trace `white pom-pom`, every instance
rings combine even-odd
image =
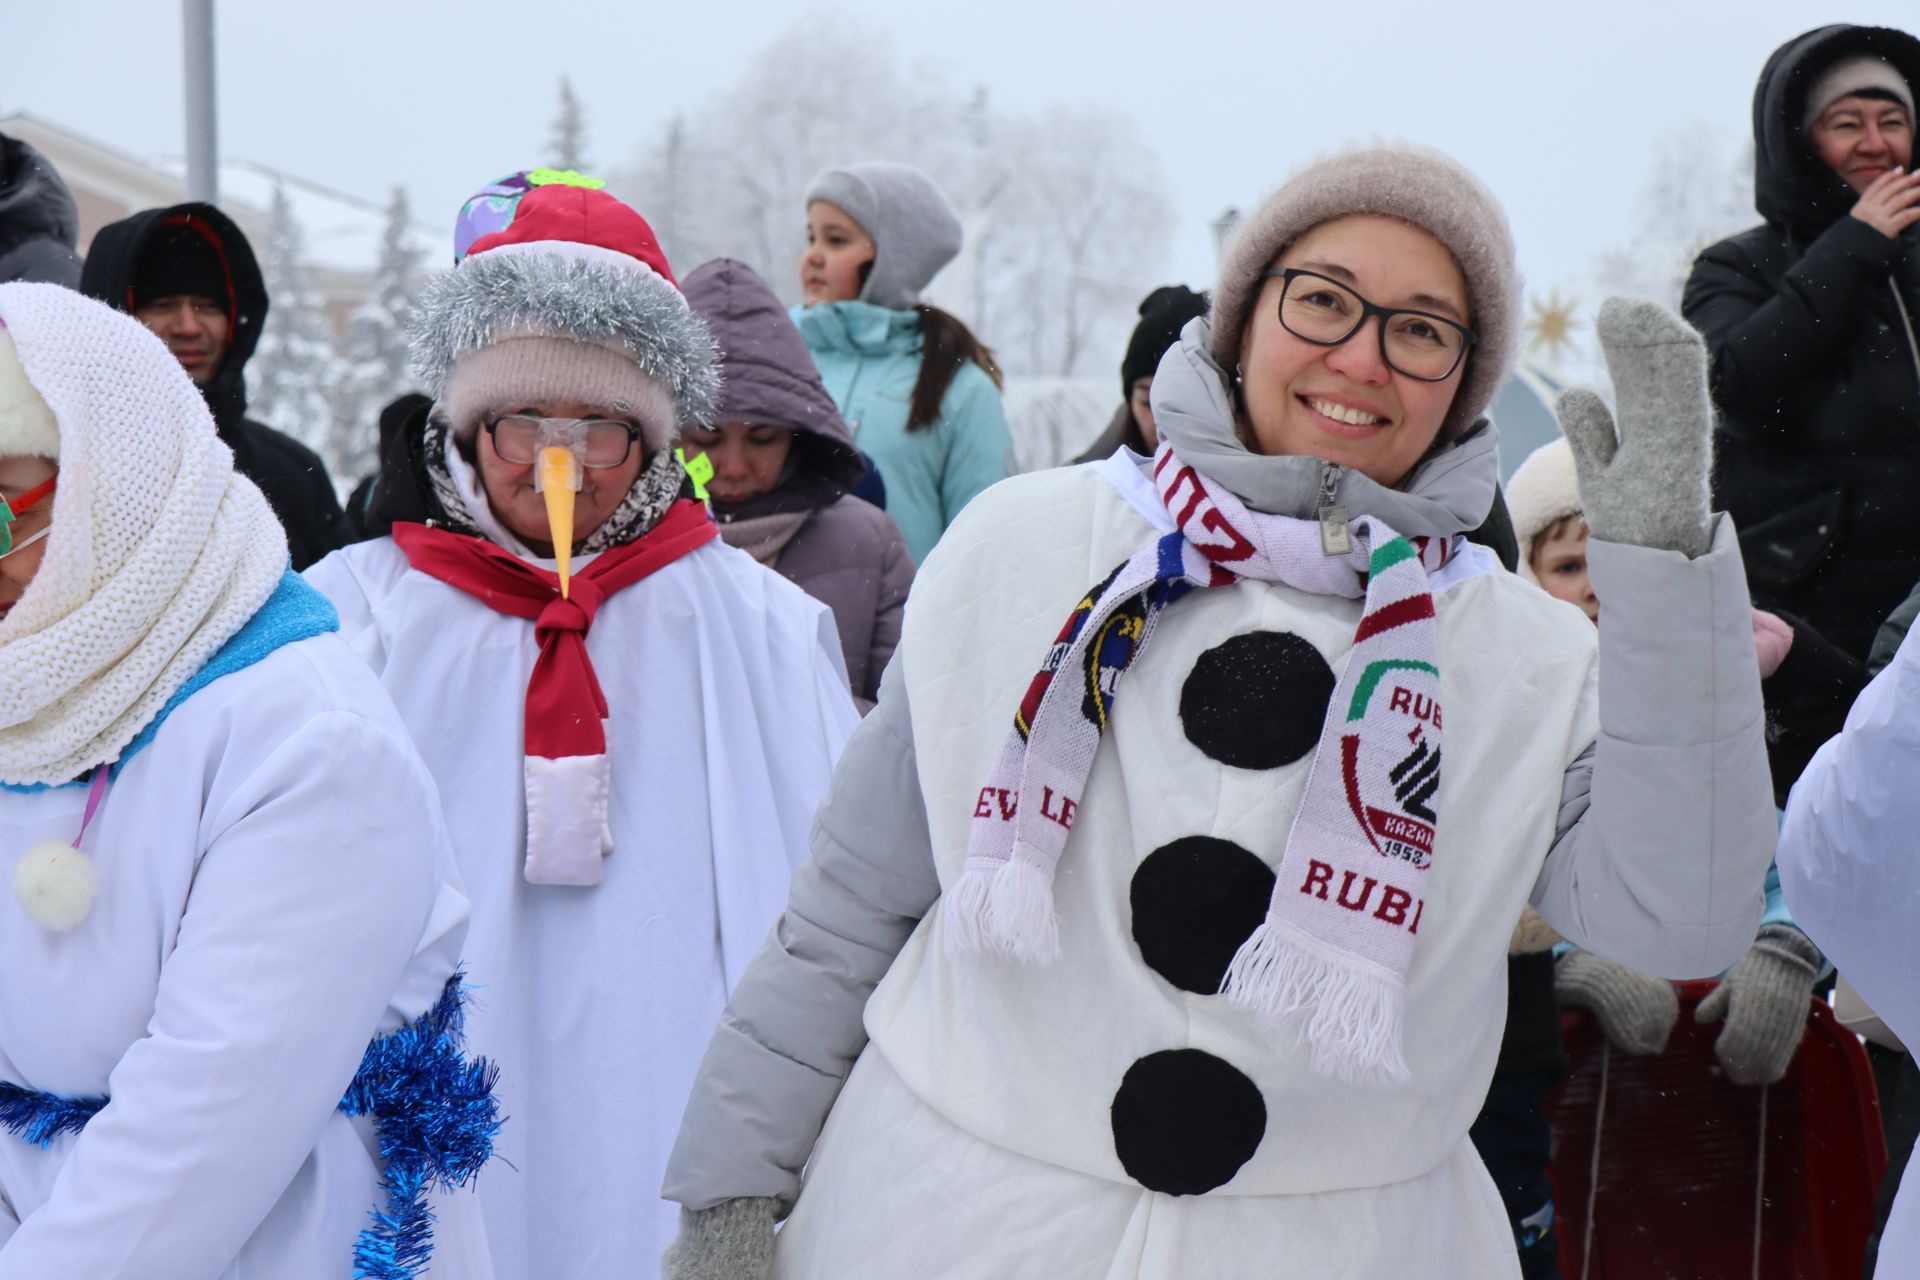
[[[44,841],[30,848],[13,867],[13,888],[28,917],[50,931],[63,932],[74,928],[88,916],[97,893],[98,879],[92,859],[82,851],[58,841]]]

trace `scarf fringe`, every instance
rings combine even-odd
[[[1034,864],[1016,847],[1014,856],[1003,862],[969,860],[953,887],[942,896],[946,951],[955,960],[994,952],[1024,962],[1051,963],[1060,953],[1058,923],[1051,890],[1052,876]]]
[[[1221,989],[1228,999],[1270,1024],[1288,1021],[1303,1013],[1310,1015],[1302,1031],[1309,1044],[1315,1073],[1353,1083],[1402,1083],[1412,1078],[1403,1056],[1401,1037],[1404,999],[1403,979],[1372,965],[1362,969],[1353,955],[1332,947],[1291,924],[1269,917],[1247,938],[1233,958]]]

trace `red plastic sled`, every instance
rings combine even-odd
[[[1561,1269],[1564,1280],[1750,1280],[1858,1280],[1887,1153],[1869,1063],[1858,1039],[1838,1026],[1825,1002],[1815,1001],[1803,1044],[1782,1081],[1765,1089],[1728,1082],[1712,1053],[1720,1025],[1698,1026],[1692,1010],[1715,982],[1679,983],[1681,1014],[1665,1053],[1649,1059],[1609,1050],[1595,1020],[1583,1011],[1568,1011],[1563,1022],[1572,1072],[1548,1102],[1555,1138],[1552,1169]],[[1598,1191],[1590,1198],[1599,1134]],[[1590,1203],[1595,1226],[1590,1242],[1586,1234]]]

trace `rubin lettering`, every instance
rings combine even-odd
[[[1342,880],[1331,896],[1328,888],[1333,887],[1334,867],[1322,861],[1310,859],[1307,874],[1299,892],[1357,913],[1366,911],[1373,898],[1376,887],[1380,892],[1378,904],[1372,912],[1373,918],[1397,927],[1406,927],[1410,934],[1416,934],[1424,907],[1424,901],[1399,888],[1349,870],[1342,873]],[[1408,914],[1410,907],[1413,913],[1410,921]],[[1356,881],[1360,886],[1356,894]]]
[[[1418,720],[1429,722],[1444,732],[1440,707],[1437,700],[1396,686],[1390,695],[1389,710],[1406,712]]]

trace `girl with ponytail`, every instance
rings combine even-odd
[[[949,202],[925,174],[909,165],[877,162],[830,170],[812,182],[807,197],[807,248],[798,265],[804,303],[792,313],[859,448],[874,460],[886,485],[888,510],[900,525],[915,562],[924,558],[949,523],[974,495],[1005,476],[1012,443],[1000,402],[1001,377],[992,352],[955,316],[920,301],[920,291],[961,249],[961,224]]]

